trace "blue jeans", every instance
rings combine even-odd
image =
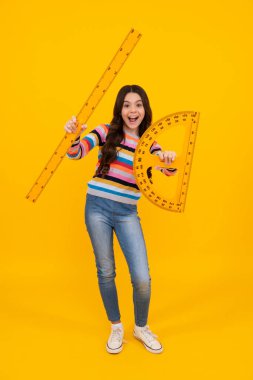
[[[131,278],[131,282],[133,287],[133,300],[136,326],[145,326],[147,322],[150,299],[151,281],[148,264],[146,248],[140,223],[140,219],[137,214],[137,205],[126,204],[88,194],[87,193],[85,212],[85,219],[86,225],[94,251],[97,270],[98,282],[101,295],[108,319],[112,322],[120,321],[120,314],[116,287],[115,282],[116,273],[113,246],[113,230],[116,235],[127,262]]]

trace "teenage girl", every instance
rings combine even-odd
[[[161,353],[163,348],[156,335],[152,333],[147,323],[150,299],[151,281],[145,243],[139,217],[137,211],[137,202],[141,196],[133,174],[133,160],[136,147],[141,136],[151,124],[152,118],[152,113],[146,92],[138,85],[128,85],[121,88],[117,96],[113,112],[113,117],[110,124],[101,124],[83,138],[78,137],[68,151],[67,156],[71,159],[81,159],[95,146],[99,147],[97,164],[94,176],[88,183],[85,212],[85,221],[94,251],[99,287],[102,299],[108,318],[111,323],[111,332],[105,348],[110,353],[118,353],[122,350],[124,329],[120,319],[120,314],[115,279],[115,265],[113,247],[113,232],[116,235],[127,262],[133,288],[133,296],[135,323],[133,335],[142,342],[147,350],[153,353]],[[168,163],[174,161],[176,154],[172,151],[163,151],[155,141],[150,148],[150,153],[159,155],[161,161]],[[77,118],[73,116],[66,124],[64,128],[66,132],[75,133],[77,126]],[[159,169],[166,175],[172,175],[167,169]],[[81,133],[88,127],[82,124]]]

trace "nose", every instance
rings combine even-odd
[[[129,110],[131,114],[132,113],[136,113],[137,109],[137,108],[135,105],[131,105]]]

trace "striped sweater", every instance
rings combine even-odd
[[[105,178],[101,178],[101,174],[97,175],[95,174],[92,179],[88,183],[88,188],[87,192],[90,194],[128,204],[136,204],[141,195],[134,176],[133,167],[134,154],[139,140],[140,138],[128,133],[125,133],[125,137],[121,142],[117,151],[117,157],[115,161],[110,164],[110,168]],[[105,142],[110,125],[108,124],[101,124],[93,130],[82,139],[78,138],[70,148],[67,153],[67,157],[71,159],[80,159],[87,155],[95,146],[99,146],[98,157],[98,161],[96,165],[96,171],[99,166],[101,157],[101,149]],[[157,143],[153,143],[150,150],[151,154],[162,149]]]

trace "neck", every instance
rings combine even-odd
[[[136,136],[134,137],[139,137],[139,128],[132,130],[124,125],[123,127],[123,131],[128,134],[131,135]]]

